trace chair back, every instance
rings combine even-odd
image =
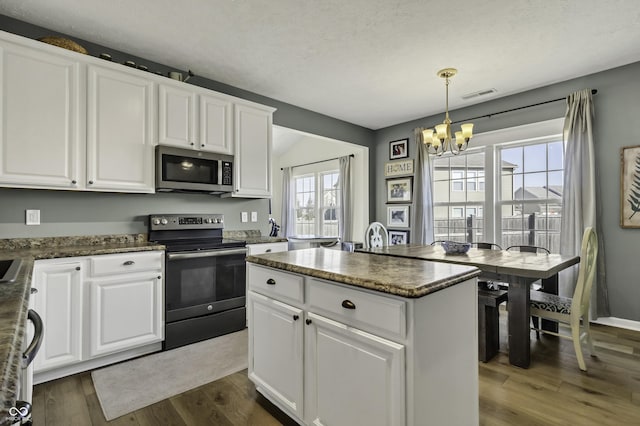
[[[388,245],[388,234],[387,230],[384,225],[378,222],[372,222],[367,228],[365,235],[364,242],[365,248],[383,247]]]
[[[499,245],[494,243],[480,242],[472,243],[472,245],[476,246],[479,249],[489,249],[502,250],[502,247]]]
[[[572,315],[580,316],[588,312],[589,308],[591,291],[595,275],[596,265],[596,260],[598,252],[598,243],[597,236],[592,227],[587,227],[584,232],[581,246],[579,270],[573,297],[571,308]]]
[[[542,252],[548,254],[550,254],[550,252],[547,248],[538,246],[524,245],[513,245],[515,246],[510,246],[506,249],[507,251],[512,250],[517,250],[521,252],[526,252],[535,253]]]

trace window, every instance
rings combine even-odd
[[[338,236],[338,213],[340,196],[338,187],[339,171],[331,170],[294,176],[295,190],[295,215],[296,219],[295,230],[297,236],[333,237]]]
[[[433,161],[434,167],[434,216],[435,240],[442,240],[466,241],[471,234],[476,241],[483,233],[483,221],[482,214],[485,202],[484,187],[484,168],[485,156],[483,151],[475,150],[466,152],[456,156],[445,156],[437,158]],[[480,190],[480,182],[482,182],[482,190]]]
[[[545,247],[555,253],[559,252],[563,181],[563,165],[564,161],[563,144],[561,139],[547,142],[498,147],[498,155],[502,161],[503,167],[500,173],[501,190],[497,195],[500,208],[502,244],[506,246],[515,245],[533,245]]]
[[[559,252],[563,181],[564,148],[561,135],[563,119],[558,119],[475,136],[471,148],[458,155],[447,154],[433,159],[434,235],[436,240],[447,240],[477,242],[495,242],[506,248],[511,245],[533,245],[545,247],[554,253]]]

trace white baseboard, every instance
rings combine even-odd
[[[636,331],[640,331],[640,322],[636,321],[619,318],[613,317],[602,317],[595,320],[590,321],[593,323],[609,326],[627,329]]]

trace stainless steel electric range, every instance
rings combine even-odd
[[[170,349],[244,329],[246,325],[246,241],[223,239],[224,218],[222,214],[170,214],[162,215],[154,214],[149,216],[149,241],[160,243],[166,246],[165,279],[165,338],[163,349]]]

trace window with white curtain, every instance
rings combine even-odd
[[[295,232],[297,237],[337,237],[339,233],[338,211],[340,200],[340,191],[338,187],[339,170],[325,170],[293,176],[295,192],[293,199],[295,203],[294,209],[295,213]]]
[[[564,151],[561,133],[562,119],[544,122],[497,131],[474,137],[468,150],[458,155],[447,154],[433,158],[434,240],[447,240],[477,242],[495,242],[506,248],[511,245],[534,245],[544,247],[555,253],[559,252],[560,225],[562,204]]]

